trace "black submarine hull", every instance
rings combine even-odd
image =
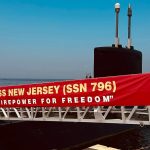
[[[1,126],[0,127],[0,134],[1,132],[0,140],[0,144],[1,150],[13,150],[11,149],[20,150],[32,150],[37,149],[35,150],[67,149],[82,149],[94,144],[98,144],[96,142],[100,140],[108,138],[108,137],[116,135],[123,132],[128,131],[136,127],[132,125],[123,125],[111,124],[87,123],[83,123],[61,122],[46,122],[34,121],[36,122],[30,121],[26,121],[28,122],[23,122],[13,123]]]

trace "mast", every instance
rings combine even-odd
[[[128,20],[128,44],[127,46],[130,50],[131,46],[131,41],[132,43],[131,38],[131,24],[132,10],[130,5],[129,3],[128,10],[128,14],[127,12]]]
[[[119,19],[120,5],[121,4],[117,3],[115,5],[116,19],[116,29],[115,42],[115,47],[118,47],[119,45],[119,40],[118,31]]]

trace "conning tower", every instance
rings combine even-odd
[[[128,18],[128,43],[126,48],[122,47],[119,43],[118,28],[119,22],[119,18],[120,4],[118,3],[115,4],[116,20],[116,29],[115,40],[115,44],[112,45],[112,47],[96,47],[94,50],[94,77],[116,76],[119,75],[135,74],[142,73],[142,53],[138,50],[134,49],[133,45],[132,47],[131,44],[131,22],[132,10],[130,4],[128,8],[128,14],[127,12]]]

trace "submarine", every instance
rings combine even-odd
[[[1,136],[2,137],[8,136],[7,140],[3,139],[0,143],[4,149],[16,149],[20,150],[41,149],[45,150],[50,149],[81,149],[86,145],[91,144],[97,139],[103,139],[116,134],[135,128],[134,125],[105,124],[101,123],[102,124],[96,123],[83,123],[61,122],[45,122],[35,121],[37,122],[29,121],[25,121],[27,122],[21,121],[23,122],[18,122],[6,125],[0,128]],[[115,6],[116,18],[116,31],[115,42],[112,46],[104,47],[98,47],[94,48],[94,71],[93,78],[101,77],[122,75],[142,73],[142,52],[133,48],[131,41],[131,22],[132,10],[129,4],[128,11],[128,42],[127,47],[122,47],[119,42],[118,30],[119,18],[120,4],[116,2]]]
[[[128,18],[128,43],[126,47],[122,47],[119,43],[118,29],[119,19],[120,4],[118,3],[117,2],[115,6],[116,16],[116,26],[115,43],[110,47],[96,47],[94,50],[94,77],[100,77],[113,76],[122,75],[135,74],[142,73],[142,52],[138,50],[134,49],[134,48],[131,44],[131,22],[132,10],[130,4],[128,8],[128,14],[127,12]]]

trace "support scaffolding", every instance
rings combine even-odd
[[[103,106],[100,106],[96,107],[34,107],[14,108],[0,108],[0,120],[6,120],[33,121],[53,121],[74,122],[81,122],[102,123],[107,123],[126,124],[138,124],[142,126],[145,125],[150,125],[150,106],[126,106],[128,107],[123,106],[119,107],[120,106],[108,106],[110,107]]]

